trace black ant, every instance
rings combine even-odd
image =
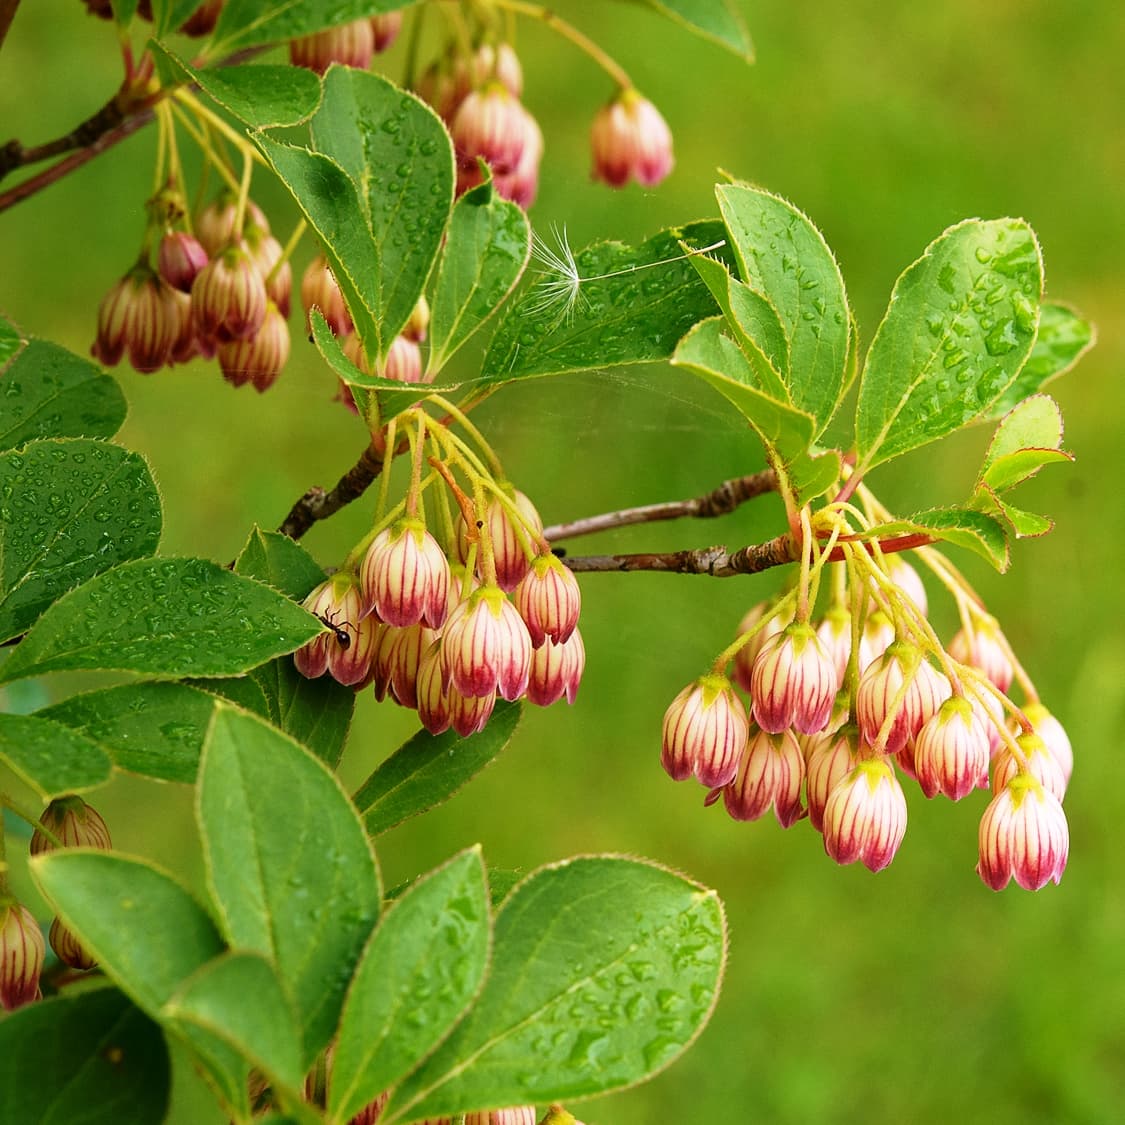
[[[350,622],[337,623],[332,615],[318,613],[314,615],[333,633],[338,644],[344,649],[349,649],[351,642],[351,635],[346,631],[350,628],[354,629]]]

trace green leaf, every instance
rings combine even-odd
[[[342,1016],[329,1089],[329,1110],[332,1120],[347,1121],[408,1072],[446,1036],[468,1007],[485,976],[491,935],[491,924],[483,861],[478,847],[468,850],[419,881],[387,910],[368,944],[351,985]]]
[[[499,704],[483,732],[463,739],[451,731],[436,736],[422,729],[381,764],[355,794],[354,801],[369,834],[375,836],[447,800],[494,759],[510,741],[519,718],[520,708],[515,704]]]
[[[681,337],[697,322],[717,312],[715,301],[690,260],[684,258],[681,241],[697,249],[723,241],[726,232],[718,221],[705,221],[663,231],[636,248],[617,243],[600,243],[585,249],[574,258],[575,273],[569,278],[549,270],[516,304],[509,306],[492,339],[482,366],[487,381],[498,383],[524,377],[603,368],[670,358]]]
[[[0,377],[0,450],[15,449],[35,439],[58,437],[112,438],[125,419],[127,408],[123,393],[115,380],[93,363],[49,342],[32,339]],[[11,331],[0,338],[0,368],[14,353]],[[0,330],[12,328],[0,319]]]
[[[293,1091],[301,1090],[305,1072],[301,1062],[300,1038],[291,1006],[269,962],[255,953],[234,952],[225,954],[211,961],[190,978],[165,1007],[166,1014],[175,1019],[196,1024],[235,1047],[242,1055],[263,1071],[271,1081]]]
[[[263,136],[258,139],[263,152],[293,195],[321,240],[358,332],[370,354],[382,359],[411,315],[436,259],[453,203],[454,166],[451,142],[440,119],[424,102],[377,75],[333,66],[324,78],[324,98],[310,122],[314,151]]]
[[[171,81],[184,81],[193,83],[216,104],[252,128],[291,126],[306,120],[315,110],[321,96],[321,84],[318,76],[307,68],[281,65],[252,65],[194,68],[159,44],[152,44],[159,65]]]
[[[815,423],[809,415],[759,389],[756,373],[736,343],[725,334],[725,320],[715,316],[695,326],[681,342],[672,360],[673,364],[701,377],[729,400],[751,424],[765,445],[771,463],[781,476],[785,488],[803,503],[828,489],[839,476],[839,461],[832,455],[817,455],[811,451]]]
[[[319,0],[226,0],[215,31],[209,55],[225,54],[254,45],[288,40],[371,15],[401,9],[411,0],[345,0],[329,5]]]
[[[994,513],[1005,521],[1018,538],[1038,537],[1050,532],[1055,522],[1049,518],[1017,508],[994,496],[995,503]]]
[[[317,619],[274,591],[205,560],[156,558],[127,563],[97,577],[60,599],[42,616],[0,671],[0,682],[63,669],[120,669],[167,677],[235,675],[300,646],[324,628]]]
[[[775,309],[788,344],[789,368],[778,367],[793,405],[815,419],[817,436],[828,425],[847,387],[850,328],[850,312],[843,280],[836,262],[822,235],[805,215],[779,196],[741,184],[722,184],[715,191],[745,285],[765,301],[755,302],[732,286],[732,308],[744,330],[770,359],[780,360],[780,349],[767,310]]]
[[[133,19],[138,5],[138,0],[111,0],[111,6],[114,16],[115,21],[123,27],[127,26]]]
[[[398,1086],[380,1121],[388,1125],[485,1107],[577,1099],[635,1084],[666,1066],[692,1042],[710,1016],[717,997],[725,956],[725,921],[717,894],[662,868],[615,856],[572,859],[531,874],[505,901],[496,917],[492,968],[481,997],[465,1019],[428,1060]]]
[[[731,0],[642,0],[650,6],[693,31],[716,42],[742,56],[748,61],[754,61],[754,49],[744,22],[738,9]]]
[[[861,380],[856,421],[856,437],[860,471],[957,430],[984,412],[1012,385],[1031,350],[1035,340],[1043,278],[1040,250],[1033,231],[1022,220],[1002,219],[987,221],[972,219],[949,228],[897,279],[886,314],[868,351]]]
[[[439,265],[431,307],[429,372],[439,372],[453,353],[486,321],[507,297],[523,272],[530,252],[530,230],[526,216],[520,207],[498,195],[490,181],[465,193],[456,203]]]
[[[143,457],[106,442],[81,439],[36,441],[0,456],[0,641],[22,634],[57,598],[89,579],[124,561],[151,555],[158,545],[162,524],[161,500]]]
[[[0,1020],[0,1120],[17,1125],[64,1125],[80,1122],[84,1125],[157,1125],[165,1119],[172,1085],[168,1051],[161,1030],[115,989],[100,988],[89,991],[67,992],[23,1007]]]
[[[201,6],[202,0],[152,0],[152,17],[154,36],[160,38],[172,30],[180,28],[193,13]],[[150,49],[162,50],[160,44],[151,44]]]
[[[302,600],[319,584],[325,580],[325,572],[299,544],[285,535],[255,527],[235,562],[235,573],[258,580],[294,600]]]
[[[274,965],[296,1011],[302,1039],[301,1064],[307,1068],[335,1031],[350,974],[378,916],[381,891],[374,856],[355,812],[334,775],[303,748],[254,717],[220,705],[204,752],[198,790],[198,812],[210,886],[231,945],[263,954]]]
[[[109,976],[145,1013],[159,1020],[161,1010],[192,974],[222,951],[222,941],[211,918],[182,885],[147,861],[92,849],[65,848],[34,857],[29,862],[40,890]]]
[[[1059,303],[1046,302],[1042,306],[1036,339],[1030,355],[1012,384],[992,405],[984,416],[984,420],[1000,418],[1020,402],[1054,379],[1070,370],[1095,343],[1096,335],[1093,325],[1067,306]]]
[[[0,714],[0,759],[44,801],[69,793],[83,792],[104,784],[111,778],[112,764],[108,756],[93,742],[62,724],[41,716]]]
[[[206,691],[181,683],[149,682],[124,685],[77,695],[36,713],[36,717],[62,724],[101,748],[119,769],[162,780],[189,784],[195,781],[200,756],[215,704],[215,697]]]
[[[27,341],[11,322],[0,316],[0,372],[17,353],[26,345]],[[0,401],[0,418],[7,412],[3,408],[6,404]]]
[[[1007,569],[1010,561],[1008,538],[1003,522],[988,513],[968,508],[942,508],[919,512],[906,519],[870,528],[869,536],[882,539],[919,534],[931,535],[947,542],[972,550],[1002,572]]]

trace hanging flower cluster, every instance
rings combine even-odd
[[[962,628],[944,645],[928,622],[927,591],[917,571],[898,554],[884,554],[876,542],[849,534],[844,516],[865,514],[832,505],[812,517],[802,513],[803,560],[795,588],[745,615],[736,640],[701,678],[681,691],[664,715],[662,763],[676,781],[693,776],[710,790],[707,804],[720,800],[735,820],[756,820],[771,809],[785,829],[806,816],[824,839],[826,853],[842,865],[859,860],[874,872],[889,865],[903,840],[908,807],[900,777],[915,781],[925,796],[960,800],[981,787],[993,795],[980,824],[978,873],[988,886],[999,891],[1012,879],[1028,890],[1059,881],[1068,857],[1068,827],[1061,803],[1072,768],[1072,749],[1063,728],[1044,706],[1000,628],[960,573],[932,546],[919,549],[916,556],[956,602]],[[830,574],[825,612],[814,621],[818,586]],[[860,486],[870,514],[878,502]],[[1016,683],[1024,700],[1018,706],[1009,693]]]
[[[413,473],[405,499],[387,511],[386,468],[380,514],[374,527],[330,578],[311,592],[304,604],[327,628],[294,655],[297,668],[309,678],[328,673],[340,683],[359,688],[372,684],[376,696],[416,710],[424,726],[435,735],[451,728],[465,736],[482,730],[499,699],[525,699],[545,707],[564,697],[573,702],[585,666],[585,650],[577,627],[581,600],[578,582],[552,551],[542,534],[543,523],[530,500],[506,482],[493,452],[460,412],[436,395],[431,399],[464,426],[481,452],[416,406],[388,425],[385,448],[389,460],[403,431],[412,456]],[[461,513],[455,521],[451,495]]]

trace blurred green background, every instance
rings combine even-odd
[[[1120,876],[1125,793],[1117,766],[1125,693],[1125,635],[1122,631],[1121,373],[1125,370],[1122,179],[1125,174],[1125,19],[1113,1],[804,4],[762,0],[742,5],[759,53],[752,67],[634,4],[558,4],[617,56],[665,113],[676,136],[677,170],[659,190],[615,193],[589,183],[587,124],[611,89],[591,64],[540,26],[520,26],[528,102],[548,137],[535,225],[566,224],[575,247],[605,236],[633,240],[663,226],[716,213],[711,192],[717,166],[788,197],[815,219],[839,257],[866,347],[896,276],[945,227],[966,216],[1022,215],[1041,234],[1051,297],[1071,301],[1097,322],[1101,344],[1076,372],[1055,385],[1076,465],[1044,472],[1023,499],[1058,520],[1054,535],[1018,544],[1005,578],[961,558],[1074,741],[1077,765],[1067,802],[1072,835],[1071,863],[1060,888],[992,894],[973,873],[982,794],[955,807],[910,793],[910,827],[896,863],[880,876],[830,863],[810,825],[733,824],[692,785],[670,783],[658,765],[660,720],[669,699],[727,643],[742,612],[778,585],[778,575],[723,581],[660,575],[590,576],[583,583],[588,673],[576,706],[528,714],[512,747],[479,779],[444,807],[378,842],[388,886],[480,839],[492,864],[526,869],[570,854],[605,850],[653,857],[717,888],[728,906],[732,945],[724,992],[714,1019],[691,1052],[648,1085],[576,1108],[590,1125],[654,1122],[1117,1122],[1125,1110],[1125,897]],[[364,444],[357,422],[331,401],[333,380],[299,336],[289,368],[269,395],[230,388],[202,362],[149,378],[121,369],[132,410],[120,440],[149,456],[167,503],[163,550],[230,560],[255,522],[274,527],[306,487],[334,482]],[[664,367],[535,383],[498,395],[477,418],[549,523],[616,507],[697,494],[763,463],[760,449],[718,397]],[[0,218],[0,309],[26,329],[86,352],[100,296],[133,260],[151,180],[152,132],[137,136]],[[118,78],[113,32],[72,3],[23,4],[0,58],[0,138],[39,142],[71,127],[105,100]],[[121,849],[148,852],[197,882],[201,879],[189,790],[121,778],[99,798]],[[888,467],[871,481],[887,502],[906,511],[962,497],[987,440],[980,430]],[[755,540],[778,531],[778,509],[769,499],[720,523],[654,525],[589,540],[588,550],[669,549]],[[413,729],[407,714],[362,698],[342,774],[353,787]],[[327,566],[362,533],[372,503],[360,503],[304,541]],[[178,1070],[176,1122],[219,1122],[191,1074]],[[264,178],[255,191],[284,241],[294,212]],[[392,77],[401,76],[402,44],[381,60]],[[933,614],[948,636],[950,613],[943,605]]]

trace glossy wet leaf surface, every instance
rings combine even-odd
[[[79,793],[96,787],[110,780],[113,764],[105,751],[91,739],[61,723],[40,715],[0,714],[0,759],[44,801],[69,793]]]

